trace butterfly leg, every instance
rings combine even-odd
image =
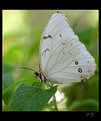
[[[50,86],[51,88],[51,86],[48,81],[47,83],[46,81],[47,88],[48,90]]]
[[[34,82],[32,85],[32,86],[36,83],[38,84],[39,91],[40,93],[40,83],[41,83],[43,82]]]

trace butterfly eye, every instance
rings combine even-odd
[[[39,76],[39,73],[35,72],[34,74],[37,76]]]

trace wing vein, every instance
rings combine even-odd
[[[72,61],[68,64],[67,63],[66,67],[63,68],[56,72],[53,73],[57,73],[60,72],[66,68],[68,68],[68,65],[69,65],[74,61],[78,59],[76,59]],[[77,58],[80,59],[84,59],[82,58]],[[89,57],[87,58],[91,58],[93,57]],[[80,67],[81,67],[81,66],[80,65]],[[95,66],[94,65],[94,67],[95,67]],[[51,74],[51,73],[50,72],[50,74]]]
[[[61,45],[66,39],[63,40],[62,38],[62,40],[64,41],[60,42],[59,46],[55,48],[53,52],[51,54],[47,62],[46,66],[46,70],[47,70],[47,66],[51,57],[52,57],[54,53]]]
[[[55,30],[57,26],[58,27],[64,20],[63,18],[61,21],[52,28],[49,29],[50,31],[47,30],[47,32],[51,33],[54,29],[55,27]],[[53,24],[53,23],[52,22],[52,24]],[[51,25],[51,27],[52,27],[52,26]]]
[[[51,67],[49,71],[48,72],[52,70],[52,68],[56,67],[54,65],[56,65],[56,63],[57,62],[57,65],[58,64],[61,59],[61,58],[65,57],[65,55],[67,55],[68,52],[69,52],[74,48],[80,44],[79,42],[77,45],[70,49],[64,56],[62,56],[58,62],[57,61],[57,58],[55,63],[52,67]],[[63,51],[59,52],[61,53]],[[58,58],[60,56],[56,57]],[[74,55],[70,56],[71,57]],[[64,47],[63,49],[65,49]],[[70,41],[69,40],[69,42],[70,42]],[[69,60],[69,57],[68,58]],[[59,54],[59,55],[60,55],[60,54]]]

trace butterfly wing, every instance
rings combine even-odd
[[[39,52],[41,70],[44,76],[45,75],[46,75],[48,80],[53,82],[56,83],[62,83],[79,82],[90,78],[94,73],[96,68],[96,63],[95,65],[94,59],[91,55],[87,50],[85,46],[85,45],[80,42],[78,37],[74,33],[70,26],[69,25],[64,14],[59,13],[55,13],[50,19],[50,20],[45,29],[42,35],[40,43],[40,54]]]

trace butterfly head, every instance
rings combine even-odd
[[[36,78],[37,76],[41,81],[42,82],[46,83],[47,78],[45,78],[47,77],[42,74],[37,72],[34,73]]]
[[[40,73],[36,72],[34,73],[36,77],[40,77]]]

